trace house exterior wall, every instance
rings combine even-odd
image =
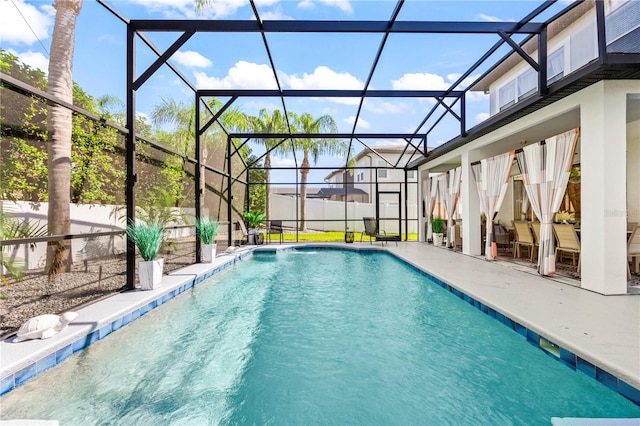
[[[603,294],[626,294],[626,242],[627,200],[630,200],[630,211],[637,206],[639,181],[626,181],[638,177],[638,163],[631,159],[627,160],[627,150],[635,159],[639,155],[637,122],[626,123],[628,96],[640,96],[640,80],[608,80],[599,82],[476,139],[421,166],[421,175],[442,164],[460,162],[463,168],[462,194],[463,210],[463,252],[467,254],[479,254],[479,225],[480,217],[479,204],[470,170],[470,163],[496,154],[496,146],[504,152],[518,147],[519,133],[526,129],[536,128],[544,135],[549,122],[555,118],[567,116],[571,111],[580,111],[577,120],[567,120],[564,132],[577,126],[581,128],[579,160],[581,167],[582,218],[581,222],[582,278],[581,287]]]
[[[564,30],[548,41],[547,54],[548,59],[559,49],[563,49],[562,55],[564,63],[563,74],[567,75],[597,58],[597,39],[595,9],[592,9]],[[518,96],[518,88],[519,78],[528,72],[535,72],[529,64],[522,60],[519,64],[493,82],[490,86],[490,114],[493,115],[500,111],[500,91],[510,84],[515,84],[515,100]],[[535,60],[539,57],[536,49],[530,56]],[[549,82],[554,76],[549,72]],[[534,87],[537,91],[537,83]],[[535,78],[537,82],[537,74]]]
[[[640,223],[640,120],[634,121],[627,124],[627,189],[627,209],[629,222],[633,222]]]

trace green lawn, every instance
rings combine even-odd
[[[298,233],[298,242],[340,242],[344,241],[344,232],[338,231],[327,231],[329,232],[305,233]],[[296,242],[296,233],[284,233],[284,241],[289,242]],[[354,241],[359,242],[361,237],[361,233],[356,231]],[[417,234],[409,234],[409,240],[417,241]],[[278,237],[272,234],[271,242],[279,241]],[[370,237],[364,236],[363,241],[368,241]]]

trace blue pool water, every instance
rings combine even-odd
[[[257,254],[155,310],[0,399],[0,418],[58,419],[61,425],[117,424],[128,425],[174,424],[186,425],[237,424],[549,424],[550,417],[640,417],[640,408],[582,373],[573,371],[526,342],[522,337],[387,254],[319,250],[266,254]]]

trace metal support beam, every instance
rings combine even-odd
[[[538,76],[538,93],[543,96],[548,94],[547,75],[547,62],[548,58],[547,49],[547,30],[546,26],[539,35],[538,40],[538,59],[539,63]]]
[[[195,171],[195,215],[196,223],[201,219],[202,209],[202,199],[203,193],[202,186],[202,179],[201,166],[202,162],[201,143],[201,134],[198,130],[195,135],[195,156],[196,160]],[[202,250],[201,237],[198,227],[196,227],[196,238],[195,257],[197,263],[201,262]],[[197,92],[195,95],[195,128],[200,129],[200,104]]]
[[[136,152],[135,91],[133,84],[135,76],[135,33],[129,25],[127,27],[127,68],[126,117],[128,132],[126,136],[126,171],[127,169],[125,196],[126,200],[126,210],[127,224],[135,223],[135,187],[137,179],[136,166]],[[135,244],[131,238],[127,235],[126,268],[126,285],[127,289],[131,290],[135,289],[136,253]]]
[[[227,205],[228,227],[228,247],[232,247],[233,229],[232,213],[232,209],[231,174],[232,161],[231,160],[231,138],[229,135],[227,138],[227,177],[226,175],[228,185],[227,190]]]
[[[196,127],[198,129],[198,134],[200,135],[204,134],[207,130],[232,104],[239,97],[233,96],[230,100],[217,111],[213,116],[202,128]],[[198,105],[197,110],[196,116],[199,122],[199,113],[200,109],[199,106],[199,102],[202,98],[196,92],[196,105]]]
[[[186,32],[181,36],[150,66],[144,72],[133,84],[134,90],[138,90],[161,66],[165,64],[168,59],[194,34],[195,34],[195,30],[191,30]]]
[[[503,31],[499,32],[500,37],[508,44],[532,67],[537,71],[540,69],[538,63],[520,47],[517,43],[512,40],[510,36]]]
[[[605,14],[604,1],[600,0],[595,0],[596,18],[597,40],[599,63],[604,64],[608,62],[607,44],[606,35],[606,18]]]
[[[456,91],[440,90],[331,90],[317,89],[299,90],[289,89],[280,91],[260,89],[250,90],[246,89],[242,90],[226,89],[211,89],[207,90],[198,90],[199,96],[224,97],[236,96],[241,97],[313,97],[342,98],[346,97],[353,98],[361,97],[384,98],[420,98],[449,97],[454,98],[459,97],[465,92],[461,90]]]
[[[388,21],[286,20],[271,20],[259,22],[254,20],[131,20],[130,23],[135,31],[145,31],[180,32],[192,30],[200,32],[223,32],[230,33],[235,32],[248,33],[255,32],[278,33],[422,33],[457,34],[497,34],[497,32],[531,34],[540,32],[543,24],[530,22],[522,25],[516,22],[463,22],[441,21],[396,21],[390,26]]]

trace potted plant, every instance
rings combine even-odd
[[[349,227],[346,227],[345,234],[345,243],[353,243],[355,238],[355,236],[354,232],[349,230]]]
[[[257,228],[266,220],[265,214],[261,211],[246,211],[243,216],[247,225],[249,234],[248,239],[249,244],[259,244],[263,241],[260,241],[262,236],[259,232]]]
[[[433,244],[437,247],[441,247],[443,243],[444,234],[443,234],[445,227],[445,220],[439,216],[435,216],[432,220],[433,240]]]
[[[203,217],[196,220],[196,229],[202,242],[201,259],[202,263],[211,263],[215,260],[216,250],[215,237],[217,236],[219,228],[219,222],[206,217]]]
[[[163,259],[156,259],[158,253],[161,245],[164,239],[164,227],[157,221],[145,222],[141,220],[136,222],[130,222],[126,229],[126,233],[134,243],[144,261],[138,262],[140,286],[142,290],[152,290],[158,287],[162,279]]]

